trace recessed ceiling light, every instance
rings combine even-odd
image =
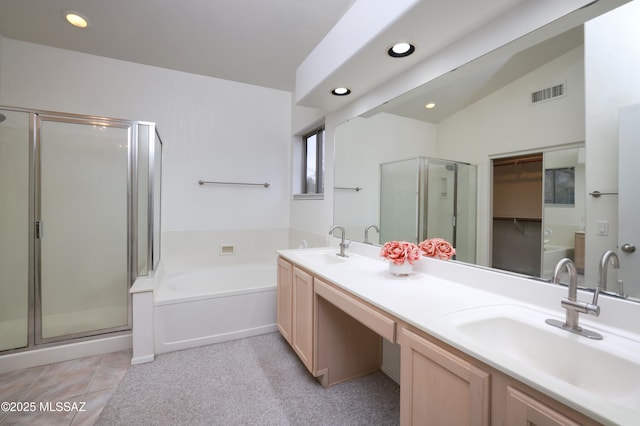
[[[415,46],[407,42],[401,42],[395,44],[389,48],[387,52],[389,56],[396,58],[406,57],[412,54],[415,50]]]
[[[64,10],[63,14],[66,20],[72,25],[79,28],[86,28],[89,24],[88,19],[83,16],[77,12],[69,10]]]
[[[434,103],[427,103],[425,106],[426,109],[431,109],[435,107],[437,105]]]
[[[345,96],[350,94],[351,92],[348,88],[344,87],[339,87],[332,90],[331,93],[336,96]]]

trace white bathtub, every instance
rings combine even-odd
[[[163,271],[158,278],[154,290],[154,307],[155,353],[163,353],[271,332],[277,330],[276,323],[276,263],[215,266],[186,271],[170,272]]]
[[[543,254],[543,275],[545,278],[549,278],[553,275],[553,271],[558,261],[564,258],[569,258],[574,259],[574,247],[568,247],[555,245],[545,244]]]

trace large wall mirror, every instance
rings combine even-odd
[[[463,191],[461,202],[474,204],[464,215],[473,215],[475,223],[457,236],[456,246],[464,247],[467,258],[457,260],[548,280],[556,257],[573,257],[580,271],[581,285],[594,288],[599,283],[599,259],[606,250],[616,250],[622,265],[619,271],[610,267],[606,290],[612,294],[640,300],[640,283],[630,271],[639,256],[619,249],[624,243],[639,244],[631,235],[618,235],[620,224],[618,202],[635,194],[618,192],[618,182],[630,176],[618,176],[618,115],[621,108],[640,102],[640,59],[636,45],[640,35],[640,1],[599,1],[450,72],[335,128],[334,223],[345,226],[350,240],[365,241],[365,228],[369,227],[367,241],[376,245],[392,239],[409,239],[403,235],[394,235],[381,221],[381,196],[381,165],[423,158],[441,161],[443,173],[451,172],[453,164],[470,165],[475,183],[473,194]],[[394,208],[412,213],[401,220],[421,222],[425,218],[412,216],[419,190],[411,176],[404,196],[393,199]],[[439,176],[433,181],[436,205],[450,203],[457,189],[449,185],[452,181]],[[449,209],[440,209],[444,219],[455,224],[466,218],[452,215]],[[528,246],[508,246],[518,239],[527,240]]]

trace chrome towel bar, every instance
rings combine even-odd
[[[262,186],[266,188],[267,188],[271,185],[268,183],[255,183],[233,182],[210,181],[209,181],[199,180],[198,183],[200,185],[208,184],[227,185],[234,185],[255,186]]]
[[[363,190],[363,188],[359,187],[334,187],[334,189],[343,190],[353,190],[357,192]]]
[[[616,192],[602,192],[595,190],[597,191],[590,192],[589,195],[597,198],[603,195],[618,195],[618,193]]]

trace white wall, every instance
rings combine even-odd
[[[4,105],[156,122],[164,144],[162,223],[164,230],[195,230],[263,228],[287,228],[289,224],[289,200],[291,121],[291,93],[277,90],[100,57],[2,38],[0,45],[0,105]],[[271,187],[240,187],[198,186],[198,179],[211,180],[270,183]]]

